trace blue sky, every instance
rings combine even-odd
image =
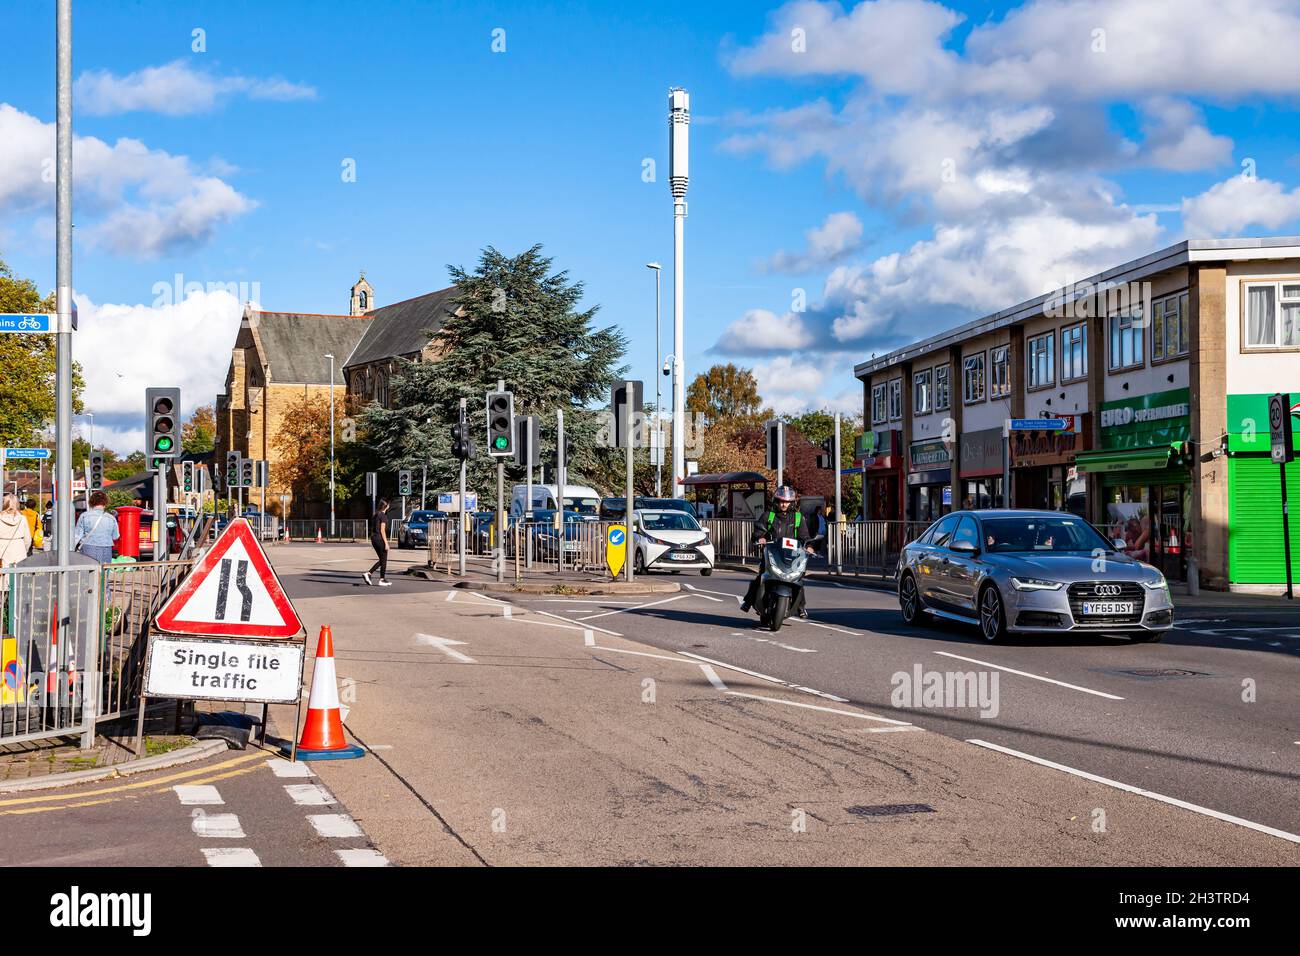
[[[266,309],[344,312],[348,287],[363,267],[382,305],[446,285],[446,263],[471,265],[484,244],[514,253],[538,241],[630,337],[633,373],[654,381],[653,279],[644,262],[672,263],[666,112],[667,88],[682,84],[692,93],[692,177],[687,235],[687,363],[690,374],[719,359],[755,366],[766,397],[782,411],[826,406],[861,410],[853,361],[1194,234],[1272,234],[1300,232],[1300,169],[1293,140],[1300,3],[1287,2],[1148,4],[1110,0],[1015,5],[877,0],[856,4],[684,3],[675,15],[642,3],[142,2],[75,3],[76,135],[95,138],[78,159],[76,287],[87,332],[77,340],[99,426],[129,447],[148,356],[121,352],[147,335],[185,358],[186,406],[209,401],[221,387],[238,307],[216,294],[184,306],[159,300],[156,282],[249,283]],[[47,289],[53,286],[52,186],[39,178],[40,140],[53,117],[53,2],[5,3],[11,55],[0,100],[0,257]],[[642,182],[644,159],[657,161],[657,182]],[[495,28],[505,30],[505,53],[492,52]],[[346,159],[356,160],[356,182],[340,177]],[[193,52],[193,30],[204,30],[205,52]]]

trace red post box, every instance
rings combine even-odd
[[[116,543],[117,554],[139,559],[139,535],[141,514],[144,509],[136,506],[120,506],[116,510],[119,532],[119,537]]]

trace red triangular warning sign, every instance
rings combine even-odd
[[[287,638],[296,636],[302,629],[302,624],[246,519],[236,518],[220,533],[213,545],[194,567],[179,589],[170,596],[156,616],[155,625],[160,630],[185,634],[234,637]]]

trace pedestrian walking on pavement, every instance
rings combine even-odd
[[[7,567],[18,564],[28,556],[32,540],[30,528],[27,520],[20,510],[16,495],[8,494],[3,497],[3,502],[0,508],[0,567]],[[5,580],[5,587],[7,587],[7,576],[3,576]]]
[[[89,508],[78,518],[74,531],[74,549],[101,563],[110,563],[113,559],[113,546],[120,536],[116,517],[105,510],[108,500],[107,495],[101,491],[93,491],[89,498]]]
[[[374,512],[369,520],[370,540],[377,554],[377,560],[363,576],[368,585],[373,584],[372,575],[377,571],[379,575],[378,586],[385,587],[392,586],[386,579],[386,569],[389,547],[388,529],[389,519],[387,512],[389,504],[387,500],[380,499]]]

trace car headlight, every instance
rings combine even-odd
[[[1144,581],[1143,583],[1148,589],[1157,590],[1167,588],[1167,581],[1163,573],[1157,571],[1157,578],[1153,581]]]
[[[1050,591],[1060,590],[1064,585],[1060,582],[1056,582],[1040,579],[1011,577],[1012,585],[1018,590],[1023,591],[1052,590]]]

